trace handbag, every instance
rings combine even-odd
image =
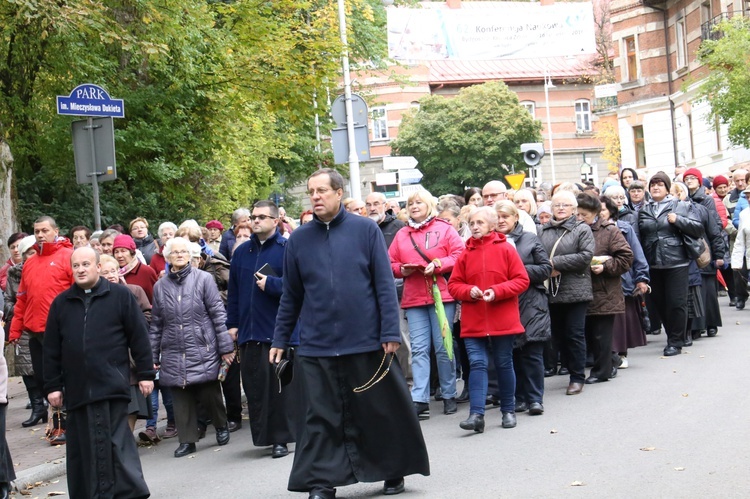
[[[711,261],[711,255],[710,248],[704,236],[698,237],[697,238],[681,232],[686,252],[689,258],[695,261],[698,267],[702,269],[709,265]],[[691,202],[689,209],[690,215],[694,215],[694,209]],[[700,218],[697,216],[691,216],[692,219],[700,222]]]
[[[277,363],[275,365],[274,371],[278,381],[279,389],[279,393],[282,393],[282,388],[292,382],[294,374],[294,355],[295,353],[294,348],[290,347],[284,353],[284,355],[281,360]]]
[[[552,296],[556,296],[558,292],[560,283],[561,277],[560,275],[553,277],[549,277],[545,279],[543,284],[545,288]],[[569,231],[565,230],[562,235],[558,238],[554,244],[549,257],[551,263],[552,259],[561,240]]]

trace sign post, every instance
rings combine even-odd
[[[74,88],[68,96],[57,96],[57,113],[61,115],[82,116],[87,117],[87,124],[82,128],[88,132],[91,161],[91,168],[86,175],[91,178],[93,195],[95,230],[101,230],[101,222],[98,177],[110,172],[101,172],[97,167],[97,151],[94,131],[102,125],[94,125],[94,117],[124,118],[124,101],[120,99],[113,99],[102,87],[92,84],[83,84]],[[75,125],[74,127],[74,147],[75,145]],[[114,171],[114,158],[111,166]],[[112,130],[112,144],[114,143]]]

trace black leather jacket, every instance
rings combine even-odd
[[[689,205],[670,196],[664,201],[669,204],[659,211],[659,203],[652,201],[648,202],[639,212],[639,224],[640,234],[643,250],[650,267],[655,268],[670,268],[688,265],[690,261],[685,249],[682,234],[687,234],[693,237],[700,237],[703,233],[701,222],[690,218],[689,213]],[[673,212],[677,214],[676,223],[670,223],[667,215]]]

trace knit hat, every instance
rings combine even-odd
[[[713,183],[713,187],[714,189],[720,185],[729,185],[728,179],[722,175],[718,175],[714,178]]]
[[[550,215],[552,215],[552,213],[551,206],[549,202],[545,202],[540,204],[537,206],[537,216],[542,213],[546,213]]]
[[[652,176],[649,181],[649,187],[657,181],[663,182],[668,192],[671,188],[671,181],[667,175],[667,174],[662,171],[659,171]]]
[[[220,221],[216,220],[211,220],[206,224],[206,228],[209,229],[217,229],[221,231],[225,230],[223,225]]]
[[[135,243],[133,239],[130,235],[125,234],[121,234],[116,236],[114,240],[113,247],[113,251],[118,248],[124,248],[129,250],[132,252],[136,252],[136,247]]]
[[[607,189],[608,187],[613,186],[619,186],[620,184],[619,182],[612,179],[608,179],[603,183],[601,191],[603,194]]]
[[[699,184],[703,184],[703,179],[702,174],[699,169],[695,168],[690,168],[683,173],[683,180],[688,176],[694,176],[698,178]]]
[[[19,253],[22,255],[36,244],[36,238],[33,234],[25,237],[19,242],[18,247]]]

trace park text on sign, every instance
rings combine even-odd
[[[69,96],[57,96],[57,113],[62,115],[103,117],[124,118],[124,103],[122,99],[113,99],[109,95],[102,87],[92,84],[82,84],[73,89]]]

